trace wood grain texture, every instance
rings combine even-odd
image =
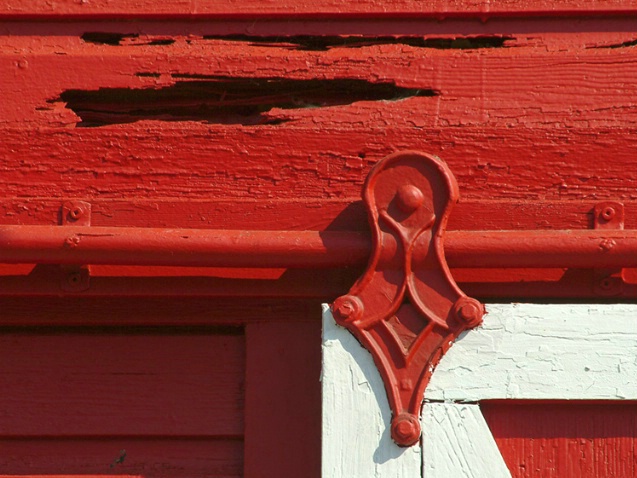
[[[0,435],[25,437],[80,436],[216,436],[243,437],[243,406],[244,340],[242,335],[216,334],[214,330],[160,329],[118,330],[45,328],[41,329],[5,329],[0,336],[0,381],[3,391],[0,401]]]
[[[446,403],[425,403],[422,410],[423,448],[423,469],[422,478],[481,478],[485,477],[500,478],[512,478],[506,465],[478,404]]]
[[[177,332],[179,327],[202,329],[209,327],[213,330],[218,327],[220,332],[229,329],[233,336],[246,324],[277,320],[291,322],[306,320],[318,323],[320,318],[310,313],[316,307],[315,300],[290,299],[286,300],[261,298],[252,299],[218,298],[212,301],[208,298],[194,297],[184,300],[169,296],[163,297],[137,298],[133,300],[129,297],[74,298],[46,297],[3,297],[1,304],[3,313],[0,319],[0,325],[7,328],[32,327],[36,330],[40,327],[114,327],[120,330],[126,327],[140,328],[147,327],[175,327]],[[238,344],[236,337],[228,340]]]
[[[553,399],[624,400],[637,398],[637,388],[632,378],[637,372],[635,363],[637,326],[635,305],[627,304],[586,305],[490,304],[482,326],[460,337],[439,363],[424,395],[431,400],[476,401],[488,399]]]
[[[371,356],[349,332],[336,324],[328,307],[323,305],[322,431],[322,478],[368,477],[373,478],[413,478],[421,476],[422,458],[420,446],[400,448],[391,439],[389,426],[391,419],[391,413],[381,378]]]
[[[23,438],[0,439],[0,467],[4,476],[9,475],[28,476],[46,478],[76,476],[80,478],[100,476],[122,476],[152,478],[175,476],[226,478],[239,478],[243,476],[241,463],[243,448],[241,440],[219,440],[207,438],[142,438],[116,437],[92,439],[75,437],[66,439],[54,438]]]
[[[637,471],[637,455],[635,445],[637,433],[637,415],[635,402],[591,403],[555,402],[496,402],[482,402],[481,408],[505,460],[514,478],[528,478],[538,476],[549,478],[599,477],[603,478],[636,476]]]
[[[634,12],[636,6],[629,0],[614,0],[587,2],[579,0],[561,0],[553,2],[546,0],[528,0],[523,2],[508,0],[435,0],[425,4],[412,0],[400,0],[389,4],[372,0],[359,0],[348,3],[346,10],[340,2],[333,0],[316,1],[309,3],[296,0],[288,0],[284,2],[265,2],[252,1],[240,6],[233,2],[215,1],[172,0],[158,5],[150,0],[132,2],[128,1],[98,0],[82,3],[66,0],[50,3],[39,0],[26,5],[16,0],[5,0],[0,9],[0,14],[9,17],[72,16],[118,17],[122,18],[137,17],[159,17],[168,15],[187,16],[230,16],[235,17],[258,16],[301,16],[324,15],[339,16],[360,15],[371,16],[410,15],[417,14],[442,18],[449,16],[476,16],[487,18],[493,15],[550,14],[621,13]]]
[[[18,92],[5,102],[2,117],[8,123],[3,144],[3,185],[7,197],[143,198],[155,201],[139,207],[162,208],[160,200],[178,195],[193,202],[212,198],[243,203],[248,196],[266,211],[282,201],[314,199],[305,216],[318,227],[339,215],[334,200],[353,201],[359,197],[362,182],[373,163],[397,149],[420,149],[440,155],[448,162],[460,182],[463,201],[493,198],[522,201],[594,201],[606,198],[632,200],[635,179],[631,167],[635,122],[634,109],[630,101],[636,60],[631,48],[591,48],[587,41],[571,42],[548,35],[538,45],[470,50],[415,48],[403,45],[379,45],[353,50],[337,49],[326,52],[310,52],[209,40],[178,41],[170,46],[100,46],[82,43],[76,36],[56,40],[60,44],[42,46],[36,37],[12,37],[6,47],[25,53],[6,55],[8,90]],[[402,87],[433,89],[438,96],[406,98],[399,101],[361,101],[348,105],[270,111],[270,118],[287,121],[279,125],[247,126],[201,124],[196,121],[162,121],[151,114],[145,121],[94,128],[70,128],[80,119],[61,102],[48,103],[68,90],[97,91],[101,88],[122,88],[128,91],[160,91],[188,83],[202,83],[219,75],[245,77],[291,77],[301,81],[317,77],[336,81],[348,77],[373,82],[394,82]],[[219,203],[210,214],[200,214],[201,223],[214,223],[225,204]],[[332,213],[309,209],[324,202]],[[124,215],[123,220],[131,220],[122,209],[102,213]],[[235,214],[226,214],[224,222],[242,214],[234,205]],[[184,219],[197,217],[197,211],[185,210]],[[560,221],[558,214],[535,221]],[[82,70],[82,74],[69,77],[66,72]],[[330,136],[330,148],[325,148],[324,135]],[[612,160],[597,161],[612,151]],[[34,124],[46,126],[33,135]],[[177,134],[181,140],[178,146],[171,141]],[[217,58],[216,62],[202,62],[207,57]],[[23,59],[28,67],[18,66]]]
[[[379,159],[399,149],[416,149],[436,154],[447,161],[460,183],[462,200],[451,216],[450,229],[579,229],[592,227],[592,209],[599,200],[622,200],[626,205],[627,228],[637,227],[635,208],[637,177],[632,166],[637,115],[632,101],[637,57],[632,46],[637,35],[629,18],[595,17],[573,21],[566,19],[502,19],[486,22],[463,20],[416,22],[407,20],[287,23],[280,21],[218,23],[148,20],[123,24],[97,19],[68,22],[7,22],[1,39],[5,101],[1,104],[0,187],[0,221],[7,224],[56,224],[59,202],[72,197],[93,202],[93,224],[114,226],[308,230],[368,230],[359,194],[368,171]],[[323,274],[270,271],[276,282],[247,271],[235,274],[195,271],[185,279],[153,279],[178,272],[154,269],[138,270],[133,278],[117,279],[134,272],[110,270],[105,276],[96,270],[87,295],[261,296],[310,297],[331,301],[349,286],[356,272]],[[467,292],[489,299],[507,297],[596,297],[595,278],[562,271],[547,271],[543,277],[528,273],[455,271]],[[254,81],[248,103],[257,109],[238,122],[210,109],[210,101],[225,104],[225,95],[214,89],[219,83]],[[2,294],[60,294],[58,276],[5,271]],[[321,82],[321,101],[312,102],[278,90],[275,108],[263,81]],[[382,100],[361,100],[362,91],[381,85],[430,92],[424,97],[413,92]],[[350,85],[357,80],[350,104],[335,93],[334,85]],[[634,284],[627,283],[614,297],[629,298],[637,294]],[[86,121],[87,114],[99,116],[102,126]],[[184,90],[193,96],[184,103]]]
[[[425,393],[422,446],[423,476],[501,476],[529,477],[534,476],[630,476],[635,466],[634,441],[634,405],[635,391],[632,382],[634,361],[635,309],[634,305],[583,305],[493,304],[488,307],[484,325],[460,338],[440,361]],[[328,309],[324,309],[323,410],[323,476],[417,477],[421,471],[402,467],[410,463],[389,438],[386,427],[391,419],[384,388],[370,355],[343,329],[335,325]],[[504,465],[476,402],[492,398],[514,400],[513,405],[501,400],[485,402],[487,423],[491,426],[511,474]],[[545,400],[577,400],[555,406]],[[395,454],[390,466],[378,457]],[[581,400],[599,400],[598,405],[592,407]],[[524,406],[516,405],[520,399],[533,399]],[[490,375],[494,369],[501,370],[497,377]],[[589,407],[596,417],[589,419]]]
[[[391,101],[361,101],[341,106],[300,105],[265,112],[267,118],[284,122],[276,127],[268,125],[250,127],[274,133],[288,128],[322,124],[362,123],[368,127],[419,129],[439,126],[536,126],[545,128],[635,126],[635,108],[624,99],[634,91],[635,53],[629,46],[613,48],[597,36],[570,38],[563,35],[546,35],[539,38],[496,35],[487,38],[511,38],[498,48],[448,48],[416,47],[391,41],[358,48],[335,48],[324,51],[310,51],[287,47],[283,41],[279,47],[240,41],[210,40],[173,36],[170,45],[97,45],[81,41],[81,37],[63,36],[42,44],[42,37],[26,35],[22,37],[8,36],[2,43],[6,53],[0,57],[0,64],[5,68],[6,88],[17,94],[3,103],[2,120],[7,123],[34,122],[50,125],[73,125],[80,122],[78,115],[64,105],[75,91],[94,91],[102,88],[101,96],[92,95],[93,101],[107,94],[107,88],[129,89],[163,96],[187,86],[205,89],[224,79],[256,78],[310,80],[358,79],[375,83],[394,83],[400,87],[433,91],[430,97],[422,97],[406,94]],[[150,113],[130,117],[128,122],[161,119]],[[634,40],[634,35],[625,34],[616,42]],[[183,121],[198,121],[195,111]],[[215,117],[202,119],[214,124]],[[118,158],[116,148],[111,157]]]
[[[318,478],[320,474],[321,443],[320,438],[321,409],[320,388],[320,335],[320,321],[311,319],[317,316],[317,310],[314,306],[305,317],[300,310],[296,321],[271,320],[266,322],[248,324],[246,328],[247,350],[246,381],[245,431],[244,478],[301,477]]]

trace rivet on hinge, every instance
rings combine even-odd
[[[87,290],[90,285],[90,269],[88,265],[71,265],[69,266],[61,266],[62,277],[61,282],[61,289],[66,292],[81,292]],[[60,213],[62,226],[90,226],[91,222],[91,204],[84,201],[68,201],[63,204]],[[70,236],[67,239],[67,244],[73,244],[76,238]]]

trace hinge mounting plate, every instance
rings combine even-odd
[[[482,303],[465,295],[453,280],[445,259],[443,245],[444,233],[451,208],[459,196],[456,180],[446,164],[435,156],[410,151],[393,154],[379,162],[371,171],[365,184],[363,194],[373,234],[373,250],[366,271],[345,296],[339,298],[331,305],[336,322],[347,328],[371,353],[383,379],[393,414],[391,429],[393,439],[399,446],[410,446],[419,441],[421,429],[419,417],[424,391],[436,364],[460,333],[481,323],[484,310]]]

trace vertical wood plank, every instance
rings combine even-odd
[[[320,438],[321,404],[320,398],[321,336],[320,310],[318,304],[314,313],[316,320],[284,321],[271,320],[267,322],[247,324],[246,328],[247,342],[245,436],[244,478],[318,478],[320,473]]]
[[[391,413],[383,383],[370,353],[345,329],[336,324],[328,306],[324,305],[323,322],[323,364],[322,387],[323,393],[322,478],[419,478],[422,464],[421,447],[417,445],[407,448],[398,447],[391,439],[389,426]]]
[[[422,414],[423,444],[423,478],[481,478],[485,477],[496,478],[512,478],[493,437],[477,404],[439,403],[425,403]]]

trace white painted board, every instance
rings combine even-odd
[[[575,399],[600,400],[637,399],[637,304],[574,305],[550,304],[489,304],[483,325],[462,335],[440,361],[425,392],[427,399],[453,401],[478,401],[488,399]]]
[[[428,478],[512,478],[488,426],[477,404],[437,403],[426,403],[423,409],[421,423],[424,431],[423,442],[423,477]]]
[[[497,478],[510,476],[479,410],[478,401],[488,399],[554,399],[617,400],[637,398],[637,304],[586,305],[530,304],[489,304],[483,326],[462,335],[442,359],[435,371],[425,394],[427,398],[422,417],[423,436],[421,445],[406,449],[398,447],[391,441],[389,430],[391,416],[383,384],[370,355],[348,331],[336,325],[326,305],[323,311],[324,333],[323,344],[323,478],[446,478],[484,476]],[[472,442],[471,446],[453,450],[451,443]]]
[[[323,358],[322,381],[323,406],[322,415],[322,478],[402,478],[419,477],[422,464],[421,447],[400,448],[391,439],[389,426],[391,415],[382,380],[371,356],[348,331],[335,323],[328,307],[323,307]]]

